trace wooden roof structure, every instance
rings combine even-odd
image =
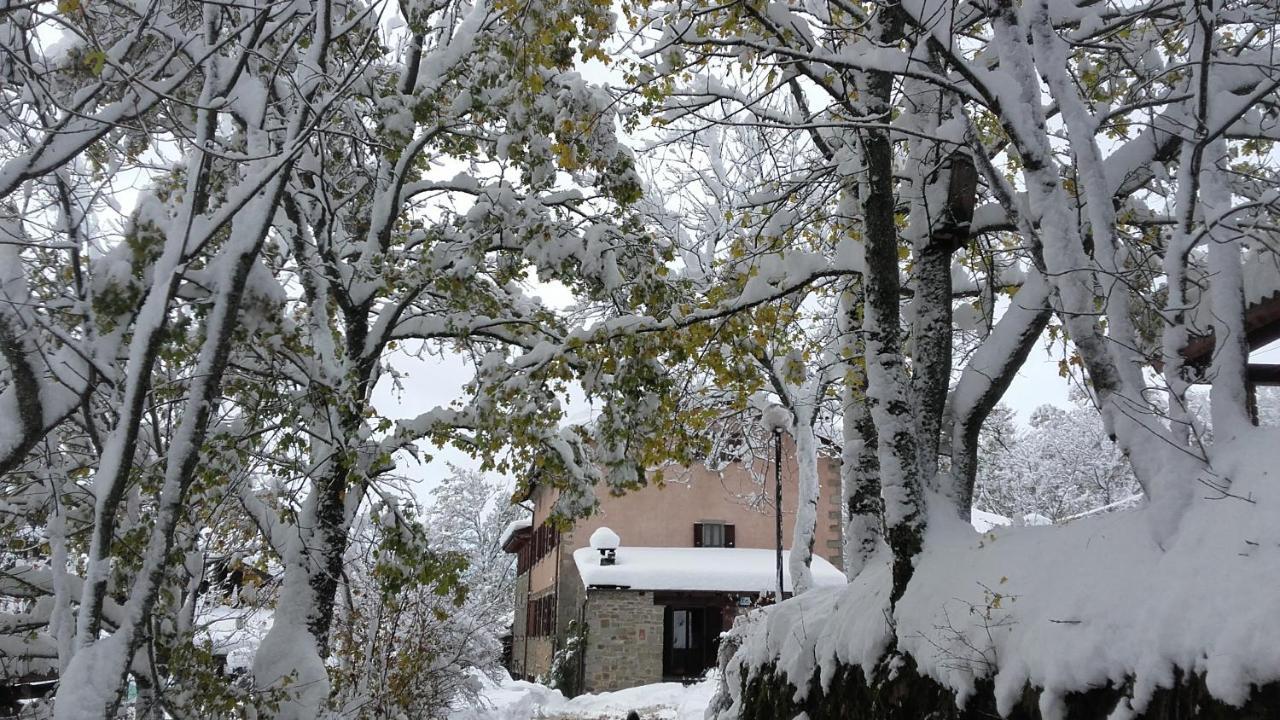
[[[1247,346],[1252,352],[1280,339],[1280,291],[1246,307],[1244,322]],[[1183,350],[1182,354],[1187,364],[1200,370],[1201,377],[1212,360],[1216,342],[1213,333],[1193,337]],[[1247,379],[1251,386],[1280,386],[1280,364],[1250,363],[1247,368]]]

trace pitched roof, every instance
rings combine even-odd
[[[516,548],[508,548],[509,543],[522,531],[530,529],[532,525],[532,516],[525,516],[525,517],[514,520],[508,524],[500,536],[499,541],[499,547],[508,552],[514,552]]]

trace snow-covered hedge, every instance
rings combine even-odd
[[[946,690],[953,706],[988,705],[1002,716],[1022,715],[1029,697],[1041,718],[1067,717],[1089,691],[1110,687],[1109,695],[1091,697],[1111,705],[1101,717],[1159,716],[1154,707],[1170,700],[1160,688],[1202,692],[1204,706],[1242,707],[1280,698],[1280,592],[1280,527],[1274,490],[1280,452],[1255,446],[1230,468],[1230,496],[1223,496],[1192,478],[1182,480],[1202,489],[1172,527],[1166,512],[1152,506],[1051,527],[1002,527],[981,535],[958,536],[961,527],[935,528],[903,597],[891,612],[889,602],[890,572],[886,562],[869,566],[846,587],[816,590],[764,611],[734,630],[742,646],[728,662],[730,703],[721,718],[758,716],[762,688],[785,678],[795,707],[819,706],[853,677],[876,688],[905,671]],[[753,694],[751,703],[742,703],[744,691]]]

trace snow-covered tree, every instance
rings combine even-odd
[[[1029,419],[1030,428],[1020,431],[1005,422],[990,423],[984,432],[981,468],[975,491],[975,507],[1011,518],[1016,522],[1033,513],[1055,522],[1101,510],[1135,504],[1141,495],[1129,464],[1114,442],[1107,436],[1101,420],[1093,408],[1079,404],[1067,409],[1046,405],[1037,409]]]
[[[477,471],[454,467],[432,491],[432,502],[425,510],[424,519],[434,550],[458,553],[468,564],[461,578],[467,589],[466,607],[495,639],[502,634],[510,620],[512,599],[515,591],[516,572],[514,556],[504,551],[500,545],[501,536],[510,523],[529,514],[524,507],[510,502],[511,493],[504,483]]]
[[[483,619],[467,606],[468,590],[462,576],[468,563],[461,553],[444,550],[423,551],[425,528],[403,513],[386,513],[382,517],[369,516],[356,523],[347,552],[345,581],[332,626],[334,649],[331,696],[326,699],[327,710],[337,717],[374,720],[441,716],[453,707],[475,704],[478,672],[493,672],[500,647]]]
[[[569,512],[587,509],[597,476],[585,433],[561,433],[555,399],[569,380],[598,366],[598,359],[573,355],[571,324],[523,290],[529,279],[558,280],[588,298],[621,300],[644,286],[661,255],[624,209],[639,193],[629,153],[616,142],[609,97],[570,70],[578,54],[599,55],[609,11],[590,3],[312,3],[186,4],[161,1],[140,5],[78,3],[9,8],[0,13],[5,124],[0,144],[1,410],[0,462],[14,525],[48,538],[50,550],[5,569],[4,593],[31,603],[7,628],[25,659],[62,678],[54,708],[60,718],[113,716],[128,678],[164,692],[192,646],[208,562],[248,527],[281,586],[268,595],[272,626],[254,661],[256,687],[217,686],[231,708],[266,702],[279,717],[313,717],[327,701],[331,627],[356,520],[374,504],[397,518],[407,513],[406,490],[391,471],[417,441],[460,444],[493,466],[545,464],[581,493]],[[380,418],[369,399],[389,353],[405,344],[420,352],[453,352],[472,361],[476,379],[455,404],[418,418]],[[645,395],[647,378],[618,371],[597,382],[597,396]],[[631,426],[619,420],[597,446],[629,442]],[[635,458],[614,463],[634,476]]]
[[[973,542],[967,525],[979,464],[984,422],[1044,332],[1067,349],[1062,368],[1083,386],[1147,500],[1144,511],[1130,515],[1162,549],[1208,508],[1201,493],[1251,503],[1231,488],[1258,474],[1240,473],[1241,449],[1259,441],[1248,417],[1246,304],[1270,297],[1280,286],[1274,232],[1277,204],[1273,142],[1278,136],[1273,44],[1276,21],[1261,2],[1088,7],[1052,0],[1029,2],[712,3],[674,0],[626,3],[640,52],[628,78],[643,89],[639,104],[691,154],[705,152],[710,134],[755,128],[778,139],[775,165],[740,182],[751,204],[708,222],[721,238],[766,236],[774,213],[794,232],[761,256],[706,253],[725,265],[740,261],[752,282],[725,286],[676,320],[711,322],[840,277],[857,293],[842,325],[858,334],[849,343],[866,374],[848,373],[847,398],[857,396],[863,379],[873,438],[864,436],[851,412],[843,434],[850,450],[874,441],[878,506],[863,504],[881,523],[888,556],[854,586],[864,588],[889,573],[887,618],[912,588],[914,573]],[[1185,403],[1189,383],[1209,380],[1213,444],[1199,443]],[[891,634],[884,666],[896,669],[896,649],[918,641]],[[806,231],[828,243],[816,253]],[[914,597],[916,611],[935,599]],[[705,277],[706,261],[690,265]]]
[[[975,476],[979,429],[1055,311],[1072,348],[1071,367],[1084,369],[1108,430],[1134,465],[1150,499],[1177,515],[1186,497],[1150,487],[1161,477],[1192,475],[1209,460],[1163,442],[1181,424],[1154,401],[1141,367],[1149,356],[1163,354],[1164,384],[1181,397],[1178,354],[1196,322],[1200,327],[1242,316],[1244,256],[1261,253],[1274,268],[1267,246],[1239,237],[1205,245],[1196,230],[1161,237],[1158,220],[1171,204],[1184,208],[1184,225],[1205,215],[1269,217],[1276,205],[1248,175],[1259,167],[1253,160],[1231,167],[1226,144],[1249,153],[1260,148],[1259,112],[1275,91],[1257,34],[1237,48],[1237,26],[1268,27],[1255,2],[1236,14],[1169,27],[1142,11],[1081,27],[1077,15],[1053,2],[958,7],[925,3],[873,3],[867,6],[714,6],[695,1],[629,4],[644,52],[633,68],[633,79],[652,88],[644,101],[661,112],[660,123],[689,135],[735,127],[762,127],[784,138],[785,162],[806,172],[764,174],[753,197],[767,216],[766,198],[823,196],[844,202],[826,213],[847,218],[842,229],[859,247],[860,268],[838,262],[757,264],[756,296],[782,295],[835,273],[861,276],[861,327],[870,411],[876,430],[885,537],[895,556],[896,594],[904,589],[931,522],[946,516],[924,507],[944,502],[958,518],[968,511]],[[1226,416],[1242,419],[1243,381],[1242,327],[1216,329],[1234,348],[1215,355]],[[1199,86],[1147,50],[1175,35],[1184,53],[1195,44]],[[1170,297],[1161,288],[1203,282],[1212,275],[1227,292],[1202,294],[1205,313],[1193,320],[1186,293]],[[1215,72],[1234,88],[1232,103],[1210,119],[1194,97],[1207,98]],[[1183,148],[1187,177],[1148,174],[1154,162],[1174,165]],[[953,372],[953,334],[977,335]],[[1219,145],[1178,135],[1184,115]],[[1126,30],[1123,44],[1091,46],[1084,39]],[[793,228],[817,227],[804,213],[788,216]],[[939,473],[938,454],[949,449],[949,472]],[[758,228],[749,213],[729,224]],[[799,250],[793,243],[776,251],[783,259]],[[1110,80],[1120,74],[1136,80],[1123,86]],[[1115,138],[1103,149],[1099,129]],[[1143,113],[1163,104],[1154,122]]]

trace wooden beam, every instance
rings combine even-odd
[[[1269,364],[1253,363],[1247,366],[1247,378],[1248,382],[1255,386],[1265,386],[1280,387],[1280,364]]]

